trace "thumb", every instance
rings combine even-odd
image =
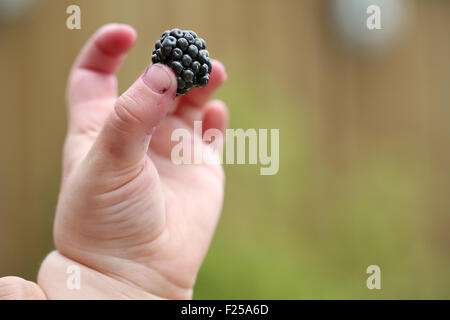
[[[121,168],[140,163],[145,157],[151,137],[155,128],[158,124],[166,115],[175,97],[177,86],[176,78],[172,70],[167,66],[160,64],[154,64],[148,68],[136,82],[124,93],[116,100],[114,107],[108,117],[91,150],[91,154],[96,154],[95,158],[99,159],[103,168],[109,164],[115,168]]]
[[[47,298],[41,288],[36,284],[18,277],[4,277],[0,279],[0,300],[43,300]]]

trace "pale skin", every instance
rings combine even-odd
[[[193,131],[193,121],[202,119],[203,131],[217,129],[224,133],[227,125],[227,109],[223,102],[211,99],[215,91],[226,79],[225,69],[220,62],[214,61],[210,81],[206,87],[194,89],[185,96],[175,98],[177,82],[173,71],[166,66],[158,64],[145,71],[128,90],[118,97],[115,73],[136,39],[136,32],[128,25],[110,24],[99,29],[86,44],[76,60],[70,72],[67,89],[68,129],[63,152],[63,176],[54,225],[54,241],[56,249],[45,258],[39,271],[37,284],[17,277],[0,278],[0,299],[191,299],[196,277],[212,238],[222,207],[224,184],[224,172],[219,162],[190,165],[176,165],[171,160],[171,151],[175,142],[171,142],[171,134],[177,127]],[[71,290],[67,288],[68,266],[79,266],[81,285],[80,290]],[[191,139],[202,139],[197,134]],[[206,149],[209,143],[201,142]]]

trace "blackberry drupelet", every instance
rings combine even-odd
[[[193,31],[187,30],[181,30],[177,28],[165,31],[162,35],[160,40],[156,41],[155,48],[152,53],[152,63],[162,63],[172,68],[177,77],[178,84],[177,95],[185,94],[191,89],[195,87],[203,87],[208,84],[212,66],[206,46],[206,42]]]

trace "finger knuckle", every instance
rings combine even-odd
[[[137,103],[133,98],[127,95],[123,95],[119,97],[114,106],[114,111],[115,125],[120,129],[125,131],[129,130],[137,125],[141,124],[141,119],[132,112],[133,108]]]

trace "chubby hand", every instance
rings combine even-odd
[[[224,68],[220,62],[214,60],[209,84],[203,88],[194,89],[184,96],[176,97],[177,81],[171,69],[163,64],[153,64],[118,98],[115,72],[136,39],[136,33],[130,26],[114,24],[100,28],[86,44],[73,66],[68,80],[67,97],[69,121],[63,156],[63,177],[54,226],[54,238],[56,250],[46,257],[39,272],[38,287],[30,282],[30,290],[51,299],[191,299],[196,276],[209,245],[221,211],[224,186],[224,175],[220,162],[176,165],[171,159],[172,143],[171,138],[173,130],[182,128],[191,133],[192,144],[199,143],[206,149],[211,148],[193,128],[194,121],[201,120],[203,132],[212,128],[224,132],[227,124],[227,109],[222,101],[210,100],[216,89],[227,79]],[[80,289],[67,287],[68,269],[75,265],[80,272]],[[0,290],[5,281],[0,278]]]

